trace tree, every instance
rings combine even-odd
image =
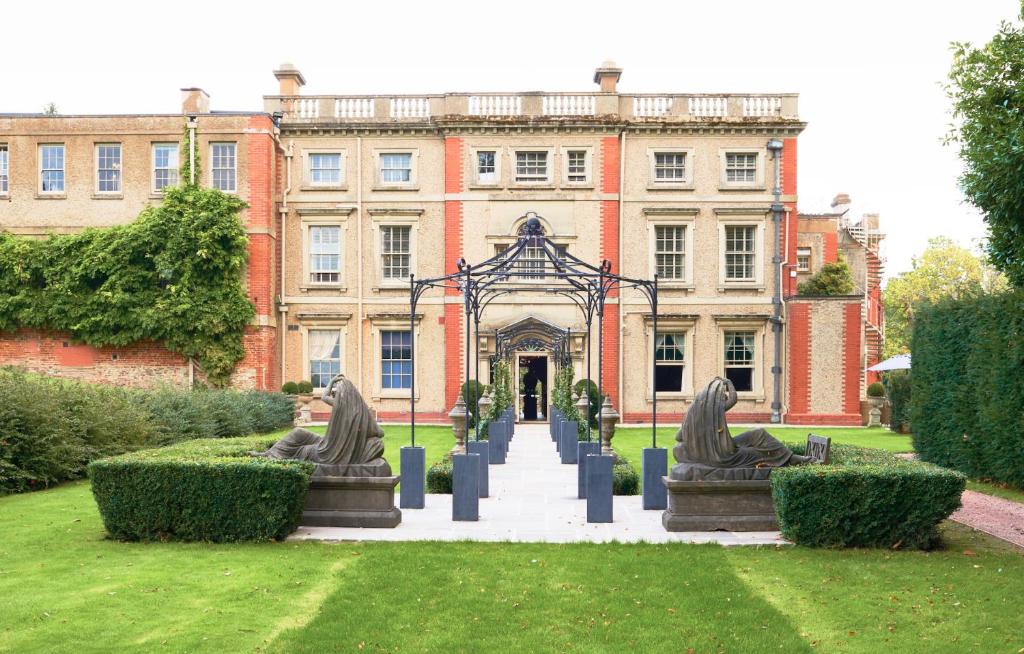
[[[966,198],[983,213],[990,232],[986,250],[994,266],[1005,274],[1013,286],[1024,289],[1024,86],[1019,82],[1024,76],[1024,27],[1004,21],[994,38],[983,47],[975,47],[968,43],[952,43],[953,59],[946,91],[953,104],[954,123],[947,140],[958,145],[965,169],[959,181]]]
[[[43,113],[48,116],[55,116],[59,115],[59,110],[55,103],[50,102],[43,108]]]
[[[798,284],[798,294],[806,296],[831,296],[848,295],[853,293],[854,287],[851,270],[844,258],[840,256],[836,262],[825,264],[819,271],[806,281]]]
[[[1001,291],[1007,288],[1006,278],[993,269],[984,257],[963,247],[946,237],[935,237],[929,240],[928,245],[920,257],[914,257],[911,270],[889,280],[883,292],[883,305],[885,313],[885,357],[909,352],[910,336],[915,306],[922,302],[933,303],[945,297],[960,298]]]

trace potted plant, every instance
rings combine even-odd
[[[885,398],[885,389],[882,383],[878,382],[874,382],[868,386],[866,393],[869,405],[869,412],[868,427],[881,427],[881,411]]]

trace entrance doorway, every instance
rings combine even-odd
[[[543,421],[547,419],[548,393],[548,355],[519,355],[518,360],[519,398],[520,403],[519,410],[520,419],[524,421]]]

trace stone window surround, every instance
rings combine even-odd
[[[314,147],[302,149],[301,156],[302,173],[300,191],[347,191],[348,172],[347,167],[348,159],[346,149],[335,147]],[[312,183],[310,154],[338,154],[340,170],[339,184]]]
[[[504,187],[504,181],[502,176],[504,153],[504,146],[495,145],[491,146],[485,145],[473,146],[469,147],[470,155],[471,176],[469,177],[472,181],[469,187],[487,189]],[[479,179],[478,152],[494,152],[495,163],[494,182],[483,182]]]
[[[766,170],[766,151],[764,147],[728,147],[719,149],[719,190],[766,190],[765,180]],[[757,154],[757,167],[754,182],[727,182],[726,170],[727,154]]]
[[[716,365],[717,375],[725,376],[725,333],[732,331],[754,331],[754,366],[752,374],[752,391],[737,391],[737,398],[765,402],[765,395],[764,372],[771,367],[765,363],[768,316],[749,315],[751,316],[712,316],[716,324],[717,338],[717,360]]]
[[[339,355],[341,371],[344,374],[346,359],[346,346],[348,321],[352,317],[348,314],[326,315],[319,315],[312,317],[304,317],[301,313],[298,317],[302,344],[302,380],[310,379],[309,331],[314,330],[338,330],[340,334],[339,347]],[[321,393],[323,389],[314,388],[314,394]]]
[[[373,234],[374,250],[374,279],[376,283],[371,289],[375,293],[383,290],[398,289],[408,292],[409,286],[408,279],[384,279],[382,258],[383,254],[382,231],[380,226],[406,226],[410,227],[409,244],[409,269],[414,275],[417,270],[417,237],[423,209],[375,209],[368,209]]]
[[[648,274],[652,279],[656,269],[655,261],[656,239],[656,226],[685,226],[684,259],[684,279],[673,279],[659,278],[659,288],[692,290],[694,286],[693,268],[695,220],[700,210],[694,208],[651,207],[642,209],[647,220],[648,238]]]
[[[554,170],[557,164],[555,157],[556,148],[552,146],[510,145],[511,155],[510,188],[555,189],[555,183]],[[531,181],[517,181],[518,159],[518,154],[527,152],[546,152],[547,172],[546,179]]]
[[[698,319],[696,315],[658,315],[658,333],[684,333],[684,353],[683,390],[679,392],[658,392],[658,400],[693,400],[695,396],[693,380],[696,323]],[[654,382],[653,373],[654,359],[653,336],[653,321],[650,314],[644,314],[644,339],[646,370],[645,400],[650,405],[653,401],[653,394]]]
[[[559,168],[561,172],[561,187],[566,188],[573,188],[588,189],[594,187],[594,167],[593,163],[594,159],[593,155],[594,147],[590,145],[564,145],[560,147],[559,153],[560,157]],[[585,158],[585,170],[586,180],[581,182],[570,182],[568,168],[569,162],[568,151],[583,151]]]
[[[761,208],[739,209],[730,208],[724,209],[714,209],[718,222],[719,241],[718,245],[719,255],[719,281],[718,290],[723,291],[736,288],[743,289],[766,290],[764,272],[766,257],[766,222],[770,210]],[[726,246],[726,225],[731,226],[756,226],[755,237],[754,280],[726,280],[725,254]]]
[[[239,184],[239,176],[238,172],[239,166],[239,154],[238,143],[235,141],[210,141],[208,145],[208,160],[209,164],[208,181],[209,188],[217,188],[214,183],[214,169],[213,165],[214,159],[213,151],[216,146],[225,145],[233,145],[234,189],[226,190],[221,189],[223,193],[238,194]]]
[[[392,314],[371,314],[367,316],[370,323],[373,358],[373,382],[371,399],[375,400],[386,399],[410,399],[410,389],[382,389],[382,371],[381,350],[382,342],[381,331],[409,331],[410,324],[408,315]],[[423,314],[416,314],[414,318],[413,346],[415,351],[419,344]],[[419,360],[423,357],[413,356],[413,376],[421,382],[416,385],[416,400],[419,401],[421,396],[422,379],[419,374]]]
[[[158,146],[164,146],[173,145],[175,150],[178,154],[178,165],[174,166],[176,177],[175,185],[181,182],[180,175],[180,146],[180,142],[172,141],[150,141],[150,197],[155,199],[163,197],[163,191],[156,189],[156,150]]]
[[[320,289],[329,289],[336,292],[343,292],[347,290],[346,283],[345,266],[346,260],[345,251],[348,222],[348,218],[355,209],[353,206],[331,209],[315,209],[299,210],[302,245],[302,275],[298,285],[301,292]],[[340,244],[339,281],[335,283],[315,283],[311,281],[310,250],[310,230],[311,226],[336,226],[340,228],[339,238]]]
[[[124,152],[123,143],[116,141],[95,141],[93,145],[93,199],[122,199],[125,179],[124,176]],[[100,171],[99,166],[99,149],[103,146],[114,146],[118,146],[119,153],[119,170],[121,174],[119,180],[119,190],[115,191],[101,191],[99,188],[99,175]]]
[[[68,149],[66,142],[39,142],[36,147],[37,163],[37,172],[36,199],[66,199],[67,185]],[[44,191],[42,187],[43,181],[43,175],[42,148],[49,146],[62,146],[64,151],[63,159],[64,187],[62,191]]]
[[[374,169],[374,182],[373,191],[419,191],[418,171],[419,147],[396,147],[394,148],[374,148],[373,155],[375,164]],[[410,154],[410,180],[406,182],[383,182],[381,174],[381,157],[385,154]]]
[[[810,246],[799,246],[798,244],[797,251],[796,271],[799,273],[814,273],[814,249]],[[807,266],[802,268],[800,265],[800,259],[803,257],[807,257]]]
[[[647,153],[649,168],[647,190],[694,190],[695,151],[694,147],[676,147],[658,146],[647,148]],[[682,181],[672,180],[657,181],[656,176],[656,154],[684,154],[684,177]]]

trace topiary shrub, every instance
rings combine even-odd
[[[625,457],[618,455],[615,463],[613,467],[613,495],[637,495],[640,491],[641,482],[639,473]]]
[[[932,549],[939,544],[937,525],[959,507],[967,478],[960,473],[924,463],[900,459],[880,450],[834,445],[832,449],[832,463],[828,465],[789,466],[773,470],[770,477],[773,502],[783,536],[799,545],[815,547],[860,547]],[[804,446],[793,446],[794,452],[803,453]]]
[[[889,413],[890,417],[889,426],[890,430],[900,433],[908,433],[911,429],[911,421],[910,417],[912,381],[910,371],[904,370],[897,370],[886,373],[884,380],[884,384],[889,406]]]
[[[469,424],[471,428],[475,426],[477,418],[477,399],[482,396],[485,389],[484,385],[473,378],[463,383],[460,389],[460,393],[463,399],[466,404],[466,408],[470,415]]]
[[[838,296],[849,295],[854,292],[854,286],[851,269],[841,254],[836,262],[826,264],[815,274],[805,281],[798,284],[798,296]]]
[[[872,382],[867,388],[866,393],[869,398],[880,398],[885,396],[885,390],[884,385],[880,382]]]
[[[281,390],[284,393],[290,395],[295,395],[299,393],[299,388],[297,383],[293,381],[288,381],[283,384]]]
[[[311,394],[313,391],[313,386],[311,382],[312,381],[304,380],[297,383],[297,390],[299,394]]]
[[[452,494],[452,486],[453,464],[450,458],[446,458],[431,465],[426,474],[426,487],[428,493],[439,494]]]
[[[105,528],[112,537],[124,540],[242,541],[263,541],[281,539],[296,529],[299,523],[314,466],[309,462],[275,460],[250,456],[249,452],[268,448],[276,439],[264,436],[221,440],[203,439],[160,449],[142,451],[92,462],[88,467],[92,488]]]

